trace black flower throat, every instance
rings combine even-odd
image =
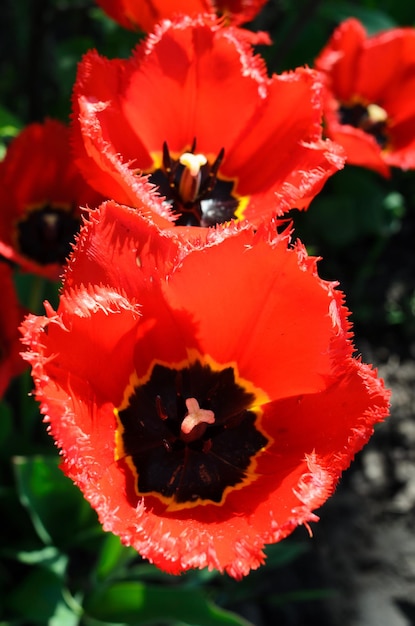
[[[149,180],[158,187],[160,193],[172,207],[174,215],[178,216],[174,224],[188,226],[213,226],[236,218],[236,214],[240,201],[234,191],[234,182],[222,179],[217,175],[224,156],[223,147],[214,161],[211,165],[204,155],[195,153],[196,141],[194,141],[189,152],[184,152],[177,160],[171,157],[166,141],[163,145],[162,166],[149,174]]]
[[[74,210],[46,205],[26,212],[24,216],[17,224],[17,243],[19,251],[26,257],[41,265],[54,264],[54,263],[63,265],[71,250],[71,245],[80,226],[80,218],[74,215]]]
[[[366,106],[360,103],[344,104],[339,109],[339,119],[342,124],[347,124],[360,129],[373,136],[381,149],[384,149],[388,143],[388,136],[387,132],[388,124],[388,117],[386,111],[381,107],[375,104],[370,104]]]
[[[255,394],[236,381],[234,368],[230,366],[220,370],[213,369],[210,365],[196,361],[188,366],[178,369],[159,364],[154,365],[149,376],[144,383],[135,387],[126,407],[116,411],[119,424],[117,447],[117,458],[126,457],[135,477],[137,493],[141,495],[151,494],[168,503],[171,508],[184,508],[198,504],[221,503],[229,489],[249,483],[254,476],[254,456],[265,447],[269,440],[258,426],[258,408],[253,409],[257,399]]]

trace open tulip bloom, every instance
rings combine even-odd
[[[208,15],[192,19],[188,17],[173,22],[165,21],[133,53],[132,58],[108,60],[92,50],[85,55],[79,66],[73,97],[73,133],[74,153],[78,166],[89,183],[109,198],[129,206],[140,206],[138,174],[145,173],[166,201],[148,210],[160,226],[185,225],[210,226],[232,220],[247,219],[257,224],[267,217],[283,213],[293,207],[306,208],[328,177],[343,166],[343,152],[339,146],[322,138],[321,84],[318,73],[305,67],[268,78],[263,60],[254,54],[242,29],[224,26]]]
[[[151,31],[156,23],[164,19],[174,18],[178,15],[196,15],[202,13],[223,16],[228,23],[239,24],[247,22],[254,18],[266,2],[266,0],[177,0],[173,2],[169,0],[97,0],[97,2],[107,14],[125,28],[134,29],[140,29],[147,32]]]
[[[327,45],[316,59],[315,67],[322,72],[326,87],[325,94],[325,115],[327,135],[345,148],[348,163],[373,169],[384,176],[390,176],[390,165],[405,169],[415,169],[415,28],[395,28],[369,37],[362,24],[352,17],[344,22],[336,29]]]
[[[63,455],[63,471],[77,484],[97,512],[105,530],[111,531],[165,571],[176,574],[191,568],[209,567],[239,579],[264,562],[263,545],[281,540],[298,525],[317,520],[314,511],[331,495],[341,473],[372,434],[374,424],[387,415],[389,395],[375,371],[353,356],[350,325],[341,290],[318,277],[315,258],[309,257],[301,243],[292,243],[288,230],[278,234],[275,222],[255,228],[245,221],[211,229],[203,239],[198,238],[199,229],[190,229],[185,238],[180,229],[161,229],[146,217],[146,206],[137,210],[108,201],[88,215],[68,264],[57,312],[46,302],[46,316],[29,316],[22,326],[40,408]]]
[[[103,197],[86,183],[74,164],[70,155],[69,128],[58,120],[48,119],[43,123],[33,123],[24,128],[18,136],[12,141],[0,166],[0,255],[17,264],[24,270],[54,279],[58,279],[75,234],[79,229],[81,221],[81,207],[89,206],[94,207],[102,201]]]

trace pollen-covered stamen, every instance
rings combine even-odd
[[[342,105],[339,110],[339,115],[341,123],[350,125],[360,129],[373,136],[382,149],[386,147],[388,143],[388,138],[387,131],[389,118],[387,111],[377,104],[373,103],[366,105],[359,102],[352,102],[354,103]]]
[[[43,236],[46,241],[52,241],[56,238],[58,230],[59,224],[59,219],[57,214],[53,213],[47,214],[45,213],[43,217]]]
[[[180,180],[179,187],[179,195],[184,203],[191,203],[195,202],[199,195],[202,178],[202,174],[201,170],[202,166],[207,164],[207,158],[202,154],[194,154],[189,152],[185,152],[180,156],[179,161],[184,167]]]
[[[368,104],[367,109],[368,117],[373,124],[381,123],[385,123],[388,118],[387,112],[383,108],[376,104]]]
[[[180,438],[187,443],[194,441],[202,437],[205,432],[208,425],[215,423],[215,416],[213,411],[200,408],[198,401],[194,398],[189,398],[185,401],[188,413],[183,420],[181,426],[181,433]]]

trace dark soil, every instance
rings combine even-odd
[[[346,474],[335,495],[320,511],[321,521],[313,528],[312,553],[311,559],[321,572],[325,586],[333,590],[333,595],[328,597],[321,607],[326,618],[318,621],[329,626],[409,626],[415,624],[415,422],[413,411],[415,404],[415,363],[409,360],[401,361],[397,355],[392,355],[380,367],[380,372],[393,394],[391,417],[377,428],[374,436]],[[299,621],[298,624],[317,624],[317,620],[307,622]]]

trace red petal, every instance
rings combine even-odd
[[[405,106],[405,98],[401,92],[407,81],[413,82],[415,67],[415,31],[411,28],[397,28],[367,38],[363,44],[359,67],[355,77],[355,92],[366,97],[368,101],[377,103],[385,107],[389,113],[389,102],[397,107],[398,102]]]
[[[329,132],[332,139],[342,146],[346,155],[346,162],[352,164],[368,168],[376,171],[387,179],[390,175],[390,170],[388,166],[387,161],[383,156],[380,148],[374,137],[359,129],[349,125],[343,125],[336,123],[331,126]]]
[[[58,316],[49,306],[47,310],[47,318],[39,318],[42,322],[41,328],[38,332],[43,358],[50,361],[50,375],[59,378],[59,373],[64,372],[63,379],[66,391],[70,393],[71,389],[78,380],[92,389],[101,401],[105,398],[117,398],[121,401],[126,382],[133,369],[133,353],[139,315],[138,305],[131,304],[117,292],[96,287],[87,289],[69,290],[61,297]],[[108,359],[116,359],[119,364],[115,374],[110,367]],[[35,316],[30,316],[25,324],[28,328],[37,321]],[[77,337],[76,346],[72,344],[74,335]],[[47,326],[47,337],[42,335],[43,331]],[[38,350],[40,346],[32,344],[32,349]],[[117,314],[108,316],[111,311]]]
[[[334,32],[327,45],[322,51],[315,61],[315,67],[324,73],[330,90],[335,94],[338,99],[344,102],[348,102],[355,94],[356,76],[356,72],[360,62],[361,49],[366,37],[366,32],[362,24],[357,19],[351,18],[342,23]]]
[[[3,263],[0,263],[0,292],[2,295],[2,304],[0,307],[0,398],[2,397],[13,376],[20,374],[25,367],[25,363],[20,355],[21,345],[19,340],[20,336],[18,330],[23,314],[18,302],[12,278],[11,269]]]
[[[237,24],[250,21],[260,10],[267,0],[220,0],[216,2],[212,0],[176,0],[174,4],[167,0],[97,0],[98,4],[105,10],[107,14],[126,28],[138,28],[147,32],[151,31],[155,24],[161,20],[174,18],[180,15],[196,15],[202,13],[207,13],[223,15],[231,22]]]
[[[166,276],[179,261],[183,244],[179,229],[160,230],[153,221],[144,216],[149,210],[145,200],[158,200],[149,193],[147,199],[144,195],[140,214],[134,209],[119,205],[111,201],[106,202],[89,214],[89,223],[81,230],[76,248],[68,264],[65,279],[65,287],[70,288],[78,287],[86,283],[112,285],[116,289],[125,291],[135,301],[135,294],[154,289],[155,280],[159,280],[160,273]],[[204,229],[191,229],[197,236]]]
[[[322,115],[321,86],[317,73],[311,70],[299,68],[294,72],[273,76],[268,83],[267,97],[259,104],[254,117],[241,133],[237,143],[224,164],[223,173],[231,178],[236,177],[238,181],[237,189],[240,194],[254,196],[243,216],[251,220],[263,217],[267,207],[272,206],[272,198],[276,195],[280,201],[280,214],[294,206],[307,206],[303,199],[308,196],[311,200],[331,174],[343,167],[344,158],[343,153],[337,146],[321,139],[321,119]]]
[[[252,118],[261,99],[259,92],[266,79],[265,68],[259,60],[252,56],[249,46],[242,42],[233,29],[222,29],[212,20],[202,17],[197,20],[184,19],[173,25],[169,23],[157,28],[156,33],[139,48],[127,71],[122,100],[122,112],[149,152],[161,152],[163,141],[167,141],[169,150],[174,153],[180,153],[189,148],[196,137],[198,151],[216,157],[224,145],[226,152],[231,151],[241,131]],[[240,65],[243,58],[245,68],[242,74]],[[245,102],[243,107],[235,106],[240,101]]]
[[[332,287],[318,280],[312,263],[301,269],[297,252],[287,249],[287,239],[277,238],[272,248],[260,235],[254,236],[249,230],[226,239],[218,246],[203,249],[187,257],[164,289],[171,308],[182,308],[190,313],[196,325],[199,351],[210,355],[218,362],[227,362],[230,358],[237,363],[240,375],[262,389],[273,399],[324,387],[332,367],[333,354],[321,351],[319,346],[327,342],[333,331],[333,322],[329,309]],[[206,287],[210,276],[221,276],[219,281]],[[297,346],[303,346],[299,350],[293,347],[293,336]],[[310,323],[313,327],[313,337],[309,334]],[[244,255],[237,254],[244,247]],[[336,332],[344,333],[340,326]]]

